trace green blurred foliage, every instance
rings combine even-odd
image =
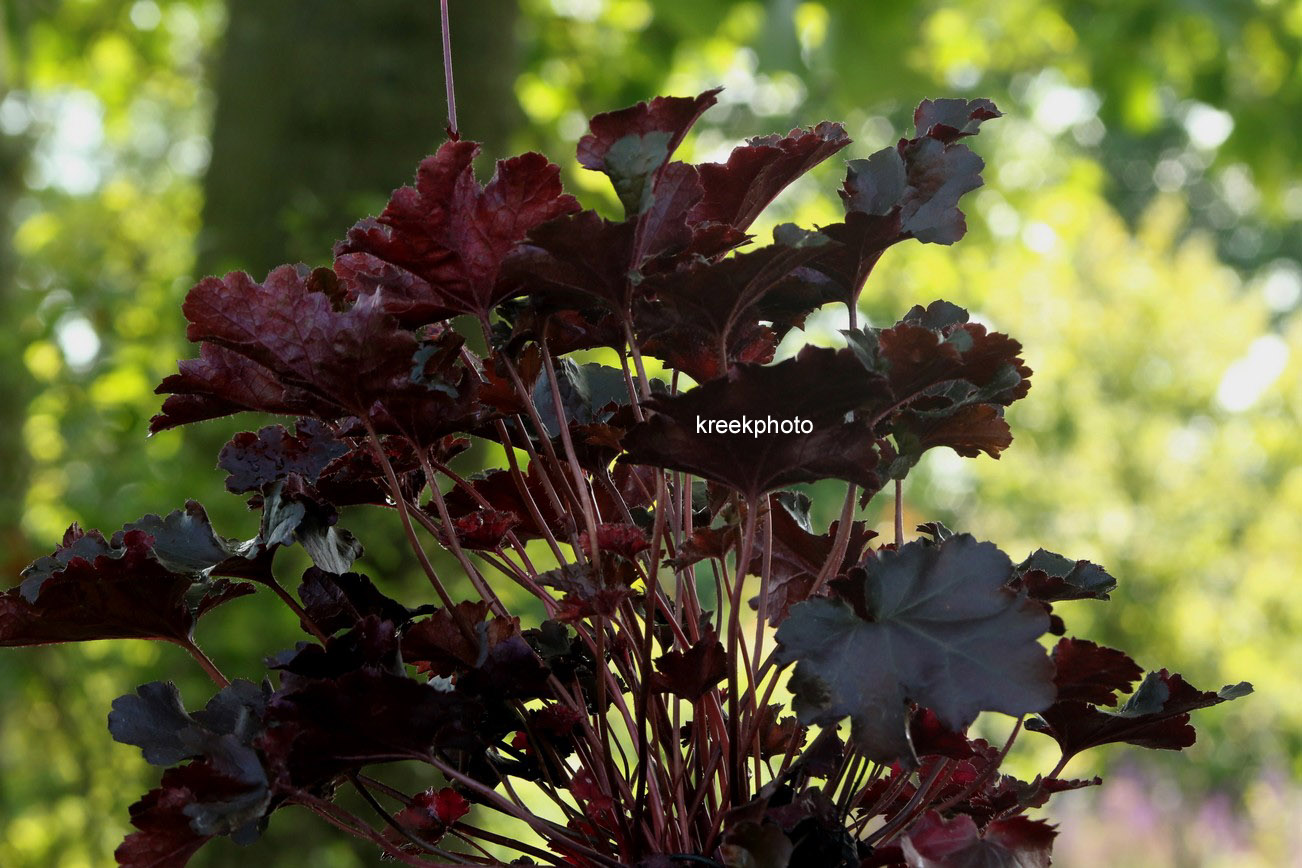
[[[1253,801],[1264,769],[1285,780],[1302,775],[1302,601],[1294,591],[1302,497],[1302,323],[1296,315],[1302,281],[1302,1],[915,0],[894,3],[701,0],[520,0],[517,65],[502,64],[518,103],[500,112],[523,117],[507,143],[489,143],[490,153],[537,147],[563,164],[569,185],[590,204],[614,205],[603,177],[577,169],[572,149],[589,115],[661,93],[728,87],[684,150],[693,159],[720,159],[738,138],[831,119],[845,120],[861,157],[903,133],[921,96],[990,95],[1009,115],[980,136],[988,183],[968,207],[971,236],[956,248],[902,247],[887,255],[863,298],[864,316],[880,325],[916,303],[944,296],[1023,341],[1035,373],[1033,393],[1009,414],[1017,440],[1001,461],[930,458],[905,490],[911,517],[942,519],[1015,552],[1041,545],[1104,563],[1122,582],[1111,603],[1061,606],[1072,631],[1131,650],[1143,666],[1177,668],[1202,688],[1247,678],[1259,688],[1252,699],[1202,715],[1200,744],[1183,756],[1144,757],[1191,798],[1214,789]],[[198,496],[226,535],[251,535],[253,521],[213,468],[211,446],[252,420],[145,440],[154,384],[188,354],[177,304],[192,280],[213,114],[213,65],[227,17],[220,0],[15,0],[4,5],[0,70],[0,198],[0,381],[9,400],[0,445],[0,563],[9,577],[53,544],[71,520],[106,529]],[[196,705],[210,689],[179,650],[136,643],[5,651],[0,668],[0,866],[100,865],[127,829],[127,807],[156,777],[132,751],[109,740],[103,718],[112,699],[147,679],[174,678]],[[258,676],[261,654],[294,641],[293,622],[277,608],[244,600],[214,615],[199,637],[232,674]],[[374,854],[279,815],[256,855],[263,864],[373,865]],[[816,224],[836,219],[839,160],[781,198],[758,231],[784,219]],[[1252,810],[1244,821],[1264,866],[1293,858],[1267,811]],[[366,569],[410,592],[399,555],[375,546]],[[833,310],[811,322],[808,338],[830,343],[845,317]],[[243,855],[223,841],[195,864],[226,864]],[[443,111],[438,88],[411,111],[425,120]],[[461,77],[462,103],[490,84]],[[1070,770],[1084,775],[1102,766],[1081,758]],[[825,522],[841,498],[829,487]],[[313,211],[302,225],[333,225]],[[347,518],[359,531],[375,518]]]

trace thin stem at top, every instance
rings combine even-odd
[[[440,0],[441,29],[444,72],[448,113],[448,131],[454,138],[458,137],[458,130],[454,83],[452,66],[451,43],[449,20],[448,0]]]

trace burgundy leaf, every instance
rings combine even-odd
[[[236,435],[221,451],[218,458],[218,466],[229,474],[226,481],[226,488],[233,493],[259,491],[266,485],[294,473],[301,475],[309,482],[315,482],[327,465],[349,452],[349,447],[316,419],[302,418],[296,422],[294,435],[281,425],[266,426],[256,433],[244,432]]]
[[[597,541],[601,552],[611,552],[630,560],[650,547],[645,531],[634,525],[623,523],[604,523],[597,526]],[[580,546],[586,548],[590,545],[587,530],[580,533]]]
[[[785,755],[794,740],[796,748],[804,746],[808,730],[799,724],[798,720],[792,715],[778,717],[783,708],[781,704],[769,704],[761,710],[757,727],[761,754],[762,758]]]
[[[1086,749],[1105,744],[1122,742],[1153,749],[1180,750],[1196,743],[1196,732],[1189,722],[1189,712],[1250,694],[1253,687],[1246,682],[1224,687],[1219,692],[1199,691],[1187,683],[1181,676],[1163,669],[1149,674],[1117,712],[1102,711],[1083,701],[1059,701],[1041,714],[1040,718],[1028,720],[1026,728],[1053,737],[1065,756],[1072,756]]]
[[[520,523],[520,518],[516,513],[487,509],[481,509],[465,514],[453,519],[453,529],[461,546],[469,549],[491,551],[500,547],[509,532]]]
[[[381,305],[382,295],[363,296],[347,310],[337,311],[331,298],[319,290],[311,275],[288,265],[273,270],[262,285],[240,271],[201,281],[189,293],[182,308],[190,322],[187,335],[193,342],[206,341],[219,344],[264,366],[281,380],[353,415],[364,416],[376,400],[388,396],[396,381],[408,380],[417,344],[411,333],[400,330]]]
[[[770,519],[773,523],[772,535],[773,549],[769,558],[770,576],[766,609],[769,623],[774,627],[784,621],[792,606],[808,598],[813,583],[831,555],[840,524],[834,521],[826,534],[815,534],[808,530],[783,502],[782,494],[770,496]],[[867,529],[865,522],[853,522],[848,536],[845,556],[833,571],[833,576],[838,575],[859,561],[868,542],[878,534]],[[757,537],[757,550],[748,571],[756,576],[761,573],[766,555],[767,541],[763,535]],[[750,601],[753,608],[758,608],[758,599]]]
[[[357,504],[392,505],[386,474],[369,439],[345,438],[350,450],[333,461],[322,470],[313,487],[322,500],[340,507]],[[414,500],[424,486],[425,478],[416,449],[410,440],[401,436],[381,437],[381,446],[388,461],[397,475],[402,492],[410,500]],[[469,440],[455,435],[447,435],[441,439],[425,444],[435,461],[442,463],[469,447]]]
[[[1107,600],[1111,591],[1115,589],[1117,581],[1101,567],[1086,560],[1072,560],[1041,548],[1029,556],[1017,569],[1017,575],[1011,586],[1015,588],[1025,587],[1029,595],[1044,602],[1083,599],[1096,599]]]
[[[1102,785],[1102,779],[1097,776],[1091,779],[1045,779],[1040,776],[1029,782],[1007,775],[994,775],[963,804],[956,806],[957,810],[969,815],[981,826],[997,816],[1011,812],[1044,807],[1055,793]]]
[[[851,348],[868,370],[884,374],[889,383],[889,396],[874,408],[873,419],[894,434],[895,450],[885,463],[888,477],[901,479],[928,449],[946,445],[967,458],[983,452],[995,458],[1012,440],[1002,409],[1028,393],[1031,373],[1020,356],[1021,345],[1007,336],[967,321],[967,311],[939,300],[927,308],[915,307],[892,328],[847,331]]]
[[[334,250],[344,274],[358,283],[358,291],[384,295],[384,308],[408,325],[418,325],[465,313],[485,319],[492,308],[515,290],[497,280],[502,262],[531,229],[553,218],[580,209],[576,200],[562,191],[559,168],[535,152],[498,162],[494,177],[482,189],[474,177],[472,163],[481,148],[475,142],[448,141],[420,164],[415,186],[397,189],[381,217],[360,222]]]
[[[520,634],[520,618],[513,617],[489,616],[489,605],[482,601],[472,602],[466,601],[456,604],[456,614],[446,608],[438,610],[429,617],[414,624],[405,633],[402,640],[403,657],[409,663],[416,664],[419,670],[446,677],[474,668],[488,652],[501,643]],[[458,626],[458,618],[474,626],[475,642],[468,639]]]
[[[379,591],[367,576],[350,572],[339,574],[311,567],[305,573],[297,591],[308,616],[319,629],[328,634],[355,627],[368,616],[374,616],[401,626],[423,610],[411,610]]]
[[[481,713],[480,703],[458,691],[442,691],[433,685],[404,675],[394,624],[369,617],[348,633],[328,639],[325,647],[311,644],[275,667],[283,671],[281,688],[267,701],[266,729],[257,742],[280,786],[307,787],[367,764],[422,757],[435,747],[454,749],[477,746],[476,725]]]
[[[704,189],[704,199],[691,212],[690,219],[694,222],[714,221],[745,230],[778,194],[798,178],[851,143],[840,123],[823,122],[808,130],[794,129],[785,137],[773,135],[752,138],[732,151],[725,163],[705,163],[697,166]]]
[[[910,719],[909,732],[916,753],[920,756],[940,756],[957,760],[967,760],[976,755],[973,742],[969,741],[963,732],[955,731],[946,726],[935,712],[928,708],[919,708]]]
[[[470,803],[450,786],[438,790],[431,788],[412,797],[411,803],[394,816],[401,826],[427,843],[436,843],[445,833],[447,828],[470,812]],[[397,844],[411,846],[407,839],[391,828],[385,834],[387,838]]]
[[[636,574],[625,573],[626,581],[621,581],[614,571],[607,569],[596,569],[591,565],[567,564],[559,568],[545,572],[538,577],[538,582],[545,587],[555,588],[565,594],[557,619],[563,622],[598,616],[611,617],[624,602],[633,596],[633,591],[628,586]]]
[[[654,257],[679,252],[691,246],[694,239],[693,227],[689,225],[688,215],[702,198],[704,193],[697,167],[682,162],[671,162],[666,166],[654,192],[654,199],[646,215],[642,233],[641,255]]]
[[[565,310],[599,305],[620,316],[631,304],[633,289],[629,274],[634,265],[636,225],[632,222],[610,222],[593,211],[583,211],[545,223],[531,232],[525,245],[504,266],[507,279],[531,283],[534,295],[539,295],[551,306],[545,310]],[[622,331],[611,336],[622,341]]]
[[[125,548],[111,543],[97,530],[85,531],[75,522],[67,528],[60,544],[51,554],[37,559],[22,571],[21,595],[30,602],[34,601],[43,583],[52,576],[61,571],[74,559],[93,560],[101,555],[120,557],[126,553]]]
[[[517,304],[509,303],[499,306],[497,311],[501,319],[495,326],[496,332],[494,338],[495,346],[515,354],[524,343],[546,341],[554,355],[560,356],[577,350],[618,346],[624,335],[621,319],[607,307],[592,299],[570,293],[567,300],[561,291],[562,300],[570,302],[569,306],[552,304],[536,295]],[[529,255],[540,263],[547,254],[536,248]],[[525,267],[521,271],[528,274],[532,269]],[[562,273],[560,281],[570,280]],[[541,284],[546,288],[547,282],[542,279]]]
[[[765,364],[772,362],[780,339],[772,327],[754,323],[742,323],[732,329],[724,344],[710,332],[707,323],[669,303],[649,306],[639,305],[637,309],[638,331],[644,335],[640,347],[644,356],[661,359],[667,367],[680,371],[698,382],[703,382],[723,376],[726,367],[736,363]]]
[[[698,527],[694,529],[691,537],[684,540],[675,557],[670,560],[670,564],[676,569],[681,569],[711,558],[722,560],[726,557],[727,553],[737,547],[739,537],[736,526],[724,528]]]
[[[136,638],[188,642],[197,619],[219,604],[254,591],[252,584],[206,579],[168,569],[154,556],[153,537],[141,530],[129,530],[117,536],[104,551],[89,557],[78,553],[40,579],[0,595],[0,646],[18,646],[117,638]],[[76,546],[81,538],[71,531],[65,539]],[[100,542],[103,538],[94,532],[85,536]]]
[[[570,791],[587,817],[596,824],[602,827],[609,828],[614,825],[613,820],[614,803],[610,795],[606,793],[587,769],[581,769],[572,776],[570,783]]]
[[[849,351],[806,347],[797,357],[768,367],[746,364],[734,366],[726,377],[711,381],[675,397],[654,397],[643,406],[654,411],[648,420],[633,427],[623,441],[627,451],[620,461],[681,470],[734,487],[752,499],[781,486],[827,478],[845,479],[875,490],[881,484],[873,471],[877,462],[874,438],[864,422],[844,422],[846,413],[879,397],[886,386],[880,377],[864,371]],[[808,433],[755,433],[754,422],[773,418],[776,424],[797,418],[807,423]],[[720,428],[703,429],[705,424],[721,423],[726,433],[715,433]]]
[[[269,369],[279,380],[316,399],[304,413],[327,420],[348,416],[371,417],[381,431],[403,433],[421,444],[431,444],[453,432],[473,429],[485,422],[486,412],[478,404],[473,375],[459,360],[460,336],[447,331],[422,344],[383,310],[382,295],[363,295],[350,307],[337,309],[338,299],[326,293],[334,275],[324,268],[308,274],[305,269],[283,266],[272,271],[263,285],[236,271],[221,279],[208,278],[193,287],[182,307],[190,321],[189,339],[216,343]]]
[[[456,520],[484,508],[516,515],[522,522],[514,530],[521,539],[542,538],[549,533],[564,537],[567,529],[564,518],[556,513],[544,487],[541,466],[531,465],[518,481],[512,471],[503,469],[491,470],[481,475],[471,477],[468,481],[477,496],[473,496],[461,486],[454,488],[444,496],[451,516]],[[531,502],[547,527],[539,527],[532,517]],[[491,506],[483,508],[480,499]]]
[[[912,825],[902,843],[903,852],[909,868],[1047,868],[1051,863],[1051,849],[1057,831],[1048,823],[1019,816],[994,822],[980,832],[971,817],[962,814],[947,821],[934,811],[928,811]]]
[[[127,837],[115,852],[117,863],[125,868],[181,868],[214,835],[199,833],[193,826],[189,809],[198,804],[209,802],[223,802],[243,794],[247,788],[242,782],[223,775],[207,762],[197,762],[165,771],[160,787],[152,790],[130,808],[131,822],[138,830]]]
[[[658,181],[671,156],[700,115],[717,101],[717,88],[693,97],[660,97],[621,110],[595,115],[590,122],[590,132],[578,142],[578,161],[586,168],[607,174],[629,216],[641,214],[652,206]]]
[[[653,679],[653,688],[693,701],[698,700],[727,675],[727,656],[723,646],[711,631],[685,651],[673,650],[658,658],[655,663],[657,671]]]
[[[267,368],[237,353],[219,346],[205,343],[201,345],[199,357],[179,362],[179,372],[164,379],[155,390],[157,394],[168,394],[159,413],[150,420],[150,434],[191,423],[251,411],[285,414],[309,412],[314,398],[302,390],[285,385]]]
[[[962,137],[976,134],[983,121],[1003,116],[989,99],[947,99],[929,100],[924,100],[915,110],[914,119],[917,135],[930,137],[948,143]]]
[[[804,263],[818,256],[829,242],[826,236],[787,224],[774,230],[775,243],[756,252],[742,254],[717,262],[702,262],[690,268],[650,278],[638,290],[651,298],[638,305],[637,328],[644,351],[691,375],[700,382],[720,375],[734,361],[768,361],[784,332],[828,299],[821,297],[816,275],[800,269]],[[774,293],[780,297],[782,330],[761,326],[759,320],[765,317],[764,302]],[[798,298],[810,306],[792,309]]]
[[[1051,656],[1056,668],[1057,702],[1076,701],[1097,705],[1116,706],[1118,692],[1129,692],[1135,682],[1143,677],[1143,670],[1125,653],[1084,640],[1062,638],[1054,648]]]

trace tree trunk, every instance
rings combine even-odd
[[[215,84],[217,101],[198,265],[203,274],[243,267],[259,277],[276,264],[301,260],[313,264],[328,263],[331,246],[357,218],[378,212],[392,189],[411,180],[417,163],[443,140],[446,117],[437,1],[371,0],[364,4],[339,0],[231,0],[225,46]],[[461,136],[485,140],[490,153],[503,154],[518,111],[513,93],[516,65],[514,34],[516,0],[452,0],[452,30]]]

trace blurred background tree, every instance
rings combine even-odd
[[[1302,762],[1302,598],[1294,591],[1302,504],[1302,266],[1302,1],[903,0],[891,4],[838,0],[451,0],[461,127],[494,157],[532,147],[563,163],[568,185],[591,205],[611,206],[604,178],[579,170],[572,151],[589,115],[659,94],[728,88],[685,148],[692,159],[719,159],[739,137],[832,119],[846,121],[858,157],[893,142],[922,96],[991,96],[1007,114],[978,146],[991,167],[968,215],[973,234],[958,248],[898,248],[885,259],[862,303],[870,322],[891,322],[912,303],[947,297],[1025,342],[1036,388],[1010,415],[1017,442],[1000,463],[935,456],[907,486],[908,505],[919,519],[940,518],[1015,551],[1041,544],[1104,563],[1122,582],[1113,605],[1062,607],[1073,630],[1133,650],[1142,664],[1175,666],[1201,687],[1249,678],[1259,687],[1253,699],[1203,716],[1200,743],[1185,756],[1144,757],[1116,796],[1068,795],[1059,864],[1091,864],[1091,822],[1134,837],[1134,865],[1286,865],[1302,844],[1288,816]],[[330,245],[356,218],[375,211],[441,138],[444,118],[435,3],[326,0],[6,0],[0,14],[0,383],[8,408],[0,433],[0,563],[9,577],[51,547],[72,520],[110,531],[146,512],[165,512],[199,496],[225,534],[252,533],[251,516],[222,489],[214,451],[249,419],[144,439],[155,384],[187,355],[178,303],[196,275],[238,267],[260,274],[280,261],[328,262]],[[146,680],[172,677],[197,704],[209,689],[180,653],[141,643],[89,644],[0,655],[0,866],[102,865],[127,829],[127,807],[153,780],[136,753],[113,743],[103,725],[110,700]],[[206,623],[204,641],[234,674],[257,676],[266,635],[293,635],[277,608],[224,609]],[[257,848],[260,865],[378,865],[375,852],[309,829],[286,811]],[[830,222],[837,214],[838,160],[780,199],[757,232],[783,220]],[[368,545],[367,570],[402,589],[401,550],[365,515],[347,520]],[[214,844],[194,864],[219,866],[247,856]],[[809,328],[830,344],[843,320],[829,311]]]

